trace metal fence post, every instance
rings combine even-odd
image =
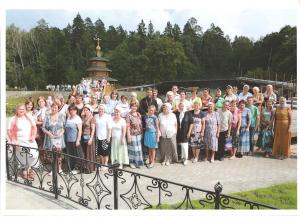
[[[220,183],[219,181],[214,187],[215,193],[215,209],[220,209],[221,199],[220,200],[220,195],[222,191],[223,187]]]
[[[53,157],[52,170],[53,188],[53,192],[55,195],[55,199],[59,198],[58,197],[58,192],[57,171],[57,162],[58,160],[57,155],[56,148],[53,148],[52,153]]]
[[[9,164],[8,151],[9,145],[7,141],[6,142],[6,165],[7,179],[10,180],[11,180],[11,177],[9,171]]]
[[[118,168],[119,164],[115,164],[113,165],[112,166],[113,172],[114,188],[114,209],[117,210],[118,210]]]

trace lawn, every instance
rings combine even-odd
[[[20,91],[18,92],[16,91],[8,97],[6,97],[6,116],[9,117],[13,115],[14,115],[15,108],[17,104],[21,103],[25,103],[26,100],[30,97],[32,97],[34,101],[36,108],[36,102],[39,96],[44,96],[47,100],[47,98],[49,95],[53,97],[55,94],[59,94],[55,92],[41,91],[31,92],[31,91],[26,93],[25,91]],[[67,98],[67,93],[63,93],[65,98],[66,96]],[[65,99],[66,101],[66,98]]]
[[[242,198],[247,200],[264,204],[275,207],[281,209],[297,209],[297,182],[289,182],[287,183],[280,184],[265,188],[261,188],[244,192],[234,193],[228,194],[231,196]],[[205,204],[204,208],[199,202],[199,200],[192,200],[192,204],[195,209],[214,209],[214,204]],[[235,200],[230,200],[229,206],[233,207],[236,209],[249,209],[249,206],[245,207],[244,203],[238,202],[233,201]],[[179,203],[175,204],[164,204],[159,207],[153,209],[175,209],[181,204]],[[186,209],[186,203],[179,209]]]

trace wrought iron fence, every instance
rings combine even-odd
[[[60,196],[77,203],[89,209],[185,209],[193,209],[197,208],[210,209],[278,209],[271,206],[227,195],[221,194],[223,188],[219,181],[214,187],[214,191],[205,190],[189,186],[123,169],[119,169],[117,164],[107,166],[53,150],[48,150],[38,149],[15,145],[6,143],[6,162],[7,180],[26,185],[41,190],[52,193],[56,199]],[[70,168],[70,162],[71,160],[76,162],[78,173]],[[88,164],[94,168],[94,172],[85,172]],[[58,165],[63,162],[63,168],[60,172]]]

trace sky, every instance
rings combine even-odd
[[[192,4],[176,5],[148,6],[137,7],[133,4],[123,8],[113,4],[97,9],[93,9],[82,7],[77,7],[75,4],[73,8],[63,9],[59,9],[51,6],[34,9],[29,7],[21,8],[8,7],[6,11],[6,25],[14,24],[22,29],[29,30],[36,25],[38,20],[44,18],[50,27],[65,28],[69,22],[71,25],[74,18],[78,12],[84,20],[88,16],[94,23],[99,17],[104,23],[106,28],[110,25],[117,26],[120,24],[128,31],[136,30],[139,22],[143,19],[147,25],[150,21],[153,23],[155,30],[163,31],[168,21],[173,24],[177,23],[182,28],[189,18],[195,17],[204,31],[209,28],[212,22],[221,28],[226,36],[227,34],[232,40],[236,36],[243,35],[255,40],[266,35],[266,34],[279,31],[283,26],[288,25],[295,26],[297,23],[297,6],[298,2],[293,0],[275,0],[271,1],[267,0],[261,1],[256,0],[248,1],[249,0],[237,1],[230,0],[222,1],[212,0],[210,1],[198,1],[197,5]],[[190,0],[180,1],[189,3]],[[136,2],[128,0],[122,2]]]

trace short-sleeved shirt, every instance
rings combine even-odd
[[[249,91],[245,96],[243,92],[241,92],[238,96],[238,100],[241,101],[242,100],[247,101],[247,98],[253,96]]]
[[[170,138],[174,136],[176,134],[177,130],[176,125],[177,125],[177,121],[176,117],[174,113],[169,113],[171,114],[166,115],[162,113],[159,115],[159,119],[160,131],[163,138]]]
[[[223,132],[228,130],[230,123],[231,125],[232,119],[232,114],[229,110],[223,111],[224,110],[219,110],[218,113],[219,113],[220,121],[220,132]]]
[[[237,100],[237,96],[233,94],[231,95],[226,95],[225,100],[225,101],[229,101],[230,102],[234,100],[236,101]]]
[[[96,129],[96,135],[98,139],[98,140],[102,140],[107,139],[108,130],[112,128],[112,119],[110,115],[106,114],[103,114],[100,118],[99,114],[97,114],[95,115]]]
[[[252,128],[256,127],[256,120],[259,115],[260,117],[260,111],[259,113],[258,107],[257,107],[253,105],[252,106],[248,106],[246,107],[250,110],[251,116],[251,127],[254,127]]]
[[[152,116],[147,115],[146,114],[144,118],[146,126],[146,131],[152,132],[156,132],[157,131],[156,128],[158,119],[156,115],[150,115]]]
[[[77,138],[78,130],[77,126],[78,124],[82,124],[82,122],[81,118],[77,115],[73,118],[70,118],[70,117],[67,119],[65,127],[66,139],[67,142],[76,142]]]
[[[129,112],[126,117],[126,123],[128,128],[129,126],[130,130],[130,134],[133,135],[141,135],[142,133],[142,122],[141,118],[142,120],[140,113],[137,112],[136,115],[134,115],[130,112]]]

